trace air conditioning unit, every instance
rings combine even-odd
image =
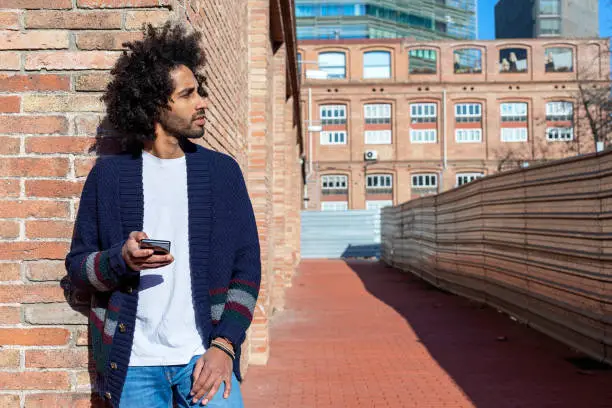
[[[373,150],[367,150],[364,155],[365,159],[365,160],[369,161],[376,160],[378,157],[377,151]]]

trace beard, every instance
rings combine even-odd
[[[198,139],[204,136],[204,127],[194,126],[193,123],[193,119],[188,120],[171,115],[162,115],[159,122],[160,124],[168,134],[173,136],[180,140],[181,139]]]

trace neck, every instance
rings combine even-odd
[[[155,132],[156,136],[155,141],[145,143],[143,150],[161,159],[172,159],[184,156],[184,152],[181,147],[178,139],[165,132],[160,126],[156,126]]]

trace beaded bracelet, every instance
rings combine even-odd
[[[228,348],[223,344],[219,342],[217,342],[213,340],[211,343],[211,347],[215,347],[223,351],[224,352],[233,360],[235,359],[235,354]]]

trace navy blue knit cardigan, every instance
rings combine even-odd
[[[79,207],[71,249],[66,259],[66,266],[73,285],[92,292],[92,302],[90,316],[90,331],[97,374],[96,389],[113,406],[118,406],[130,358],[138,299],[139,273],[128,268],[121,255],[121,249],[131,231],[142,231],[144,209],[142,175],[142,156],[124,155],[100,157],[86,180]],[[260,247],[253,209],[240,168],[232,158],[188,142],[185,148],[187,172],[189,223],[189,245],[193,303],[198,329],[207,348],[214,337],[225,337],[234,344],[237,353],[234,365],[234,373],[241,380],[239,366],[241,345],[252,319],[261,279]]]

